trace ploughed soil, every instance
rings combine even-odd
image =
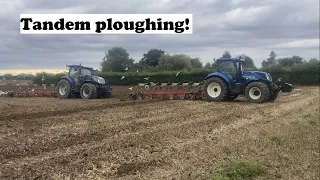
[[[275,101],[262,104],[249,103],[242,96],[231,102],[211,102],[187,100],[143,100],[131,101],[125,100],[130,92],[129,87],[114,87],[114,96],[109,99],[97,99],[93,100],[71,99],[64,100],[55,98],[43,97],[18,98],[0,97],[0,179],[152,179],[212,179],[216,171],[231,160],[260,162],[267,172],[255,178],[266,179],[317,179],[319,175],[319,87],[297,87],[292,93],[281,93]]]

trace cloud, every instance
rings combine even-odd
[[[285,43],[278,44],[274,47],[277,48],[317,48],[319,47],[320,39],[304,39],[302,40],[298,40]]]
[[[115,1],[95,0],[90,1],[80,0],[58,0],[54,1],[44,0],[1,0],[0,5],[0,21],[2,25],[0,31],[0,71],[15,69],[33,69],[64,68],[65,64],[80,63],[98,68],[106,51],[114,46],[123,46],[136,61],[140,60],[143,54],[152,48],[159,48],[168,53],[185,53],[194,57],[199,57],[203,63],[212,62],[213,57],[219,58],[225,49],[229,50],[233,56],[244,53],[252,57],[256,65],[260,66],[262,61],[268,57],[270,51],[274,50],[279,56],[286,56],[299,55],[305,58],[319,57],[319,1],[313,0],[298,1],[286,0],[263,0],[259,1],[245,0],[233,0],[229,1],[217,0],[182,0],[178,1],[168,0],[135,0],[131,1],[119,0]],[[193,13],[193,35],[146,35],[142,34],[132,35],[21,35],[19,28],[20,24],[19,19],[21,13],[87,13],[94,14],[141,13],[145,14],[164,13]]]

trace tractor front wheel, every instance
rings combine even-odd
[[[251,102],[258,103],[263,103],[267,101],[268,101],[270,95],[268,94],[270,93],[269,90],[268,86],[265,83],[261,82],[253,82],[248,85],[247,86],[245,90],[245,95],[247,99]]]
[[[56,96],[61,99],[63,99],[70,98],[72,94],[70,93],[72,93],[72,89],[71,85],[69,81],[65,79],[61,79],[58,83],[56,87]]]
[[[226,82],[220,78],[216,77],[213,77],[205,81],[204,86],[204,93],[203,95],[205,100],[208,101],[224,101],[228,99],[229,92],[228,91],[228,87]]]
[[[93,99],[97,98],[97,89],[95,85],[91,83],[87,83],[83,84],[80,90],[80,94],[82,99]]]

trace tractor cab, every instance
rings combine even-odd
[[[93,68],[81,66],[82,65],[70,65],[69,68],[68,76],[69,76],[75,80],[75,84],[78,85],[79,85],[86,80],[90,79],[90,77],[92,77],[95,71]]]
[[[230,80],[231,83],[241,83],[243,79],[242,76],[243,68],[243,64],[244,60],[243,59],[231,58],[219,58],[221,59],[217,59],[216,63],[217,71],[226,75],[227,75]]]

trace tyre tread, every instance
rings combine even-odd
[[[267,102],[270,96],[270,92],[268,87],[265,83],[257,81],[258,82],[252,82],[249,84],[247,86],[245,90],[245,95],[247,99],[251,102],[258,103],[262,103]],[[250,98],[249,94],[249,90],[253,87],[258,87],[261,91],[262,94],[260,98],[256,100]]]
[[[204,86],[204,99],[207,101],[223,101],[227,100],[229,96],[229,91],[228,93],[229,89],[227,83],[222,79],[218,77],[213,77],[205,81]],[[209,84],[211,83],[214,82],[218,83],[221,87],[221,95],[219,97],[215,98],[210,97],[207,92],[208,91],[206,91]]]
[[[61,99],[63,99],[70,98],[72,95],[72,87],[69,81],[65,79],[61,79],[57,84],[56,89],[56,96]],[[63,84],[61,83],[66,83],[67,85],[67,89],[68,89],[65,95],[64,96],[59,94],[59,88],[60,84]]]
[[[98,97],[97,93],[97,89],[95,85],[91,83],[86,83],[82,85],[80,91],[81,98],[86,99],[94,99]],[[90,93],[89,97],[84,97],[82,94],[83,88],[86,87],[87,85],[90,90],[89,93]]]

